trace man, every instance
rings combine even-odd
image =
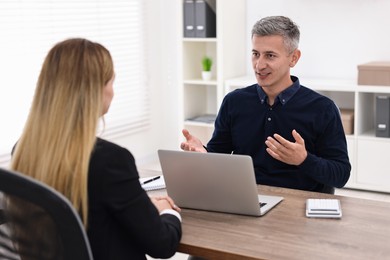
[[[252,65],[258,83],[226,94],[215,122],[215,129],[212,137],[206,147],[185,129],[183,131],[186,141],[180,145],[183,150],[202,152],[230,153],[250,155],[253,159],[257,183],[261,184],[306,190],[333,193],[335,187],[343,187],[349,179],[351,167],[349,161],[345,136],[337,106],[330,99],[315,92],[301,85],[298,78],[290,75],[290,69],[296,65],[302,53],[298,48],[300,33],[296,24],[286,17],[278,16],[261,18],[252,28]]]

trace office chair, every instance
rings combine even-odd
[[[16,172],[0,168],[0,192],[2,192],[0,199],[0,259],[66,259],[78,260],[93,259],[88,239],[83,225],[78,214],[68,200],[61,194],[47,185],[34,179]]]
[[[334,194],[335,194],[335,188],[331,186],[323,185],[323,187],[320,191],[321,193]]]

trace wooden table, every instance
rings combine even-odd
[[[254,217],[203,211],[186,209],[181,210],[183,234],[178,251],[184,253],[203,257],[209,259],[390,259],[390,203],[290,189],[259,185],[259,193],[267,195],[276,195],[285,197],[283,201],[264,216],[260,217]],[[305,203],[307,198],[340,198],[343,215],[341,219],[330,219],[306,218],[305,213]],[[165,193],[165,190],[149,192],[151,195]],[[150,174],[159,174],[158,172],[148,173],[144,176]]]

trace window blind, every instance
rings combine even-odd
[[[144,0],[111,1],[107,0],[86,0],[82,1],[72,0],[1,0],[0,5],[0,69],[2,76],[2,92],[0,96],[0,110],[2,123],[0,129],[0,164],[8,160],[10,150],[21,134],[23,126],[26,120],[43,60],[50,48],[58,42],[68,38],[80,37],[101,43],[110,50],[113,57],[116,74],[114,85],[115,95],[108,114],[104,116],[105,126],[99,132],[107,138],[143,131],[150,126],[150,98],[145,69],[147,65],[145,44],[146,38],[146,5]]]

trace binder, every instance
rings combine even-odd
[[[388,96],[377,96],[376,99],[376,136],[379,137],[390,137],[390,97]]]
[[[203,0],[195,0],[195,37],[216,37],[216,16],[215,11],[211,8],[210,4],[214,5],[215,7],[215,1],[210,1],[212,0],[207,1]]]
[[[184,0],[183,7],[183,19],[184,31],[183,33],[184,37],[195,37],[195,4],[194,0]]]

